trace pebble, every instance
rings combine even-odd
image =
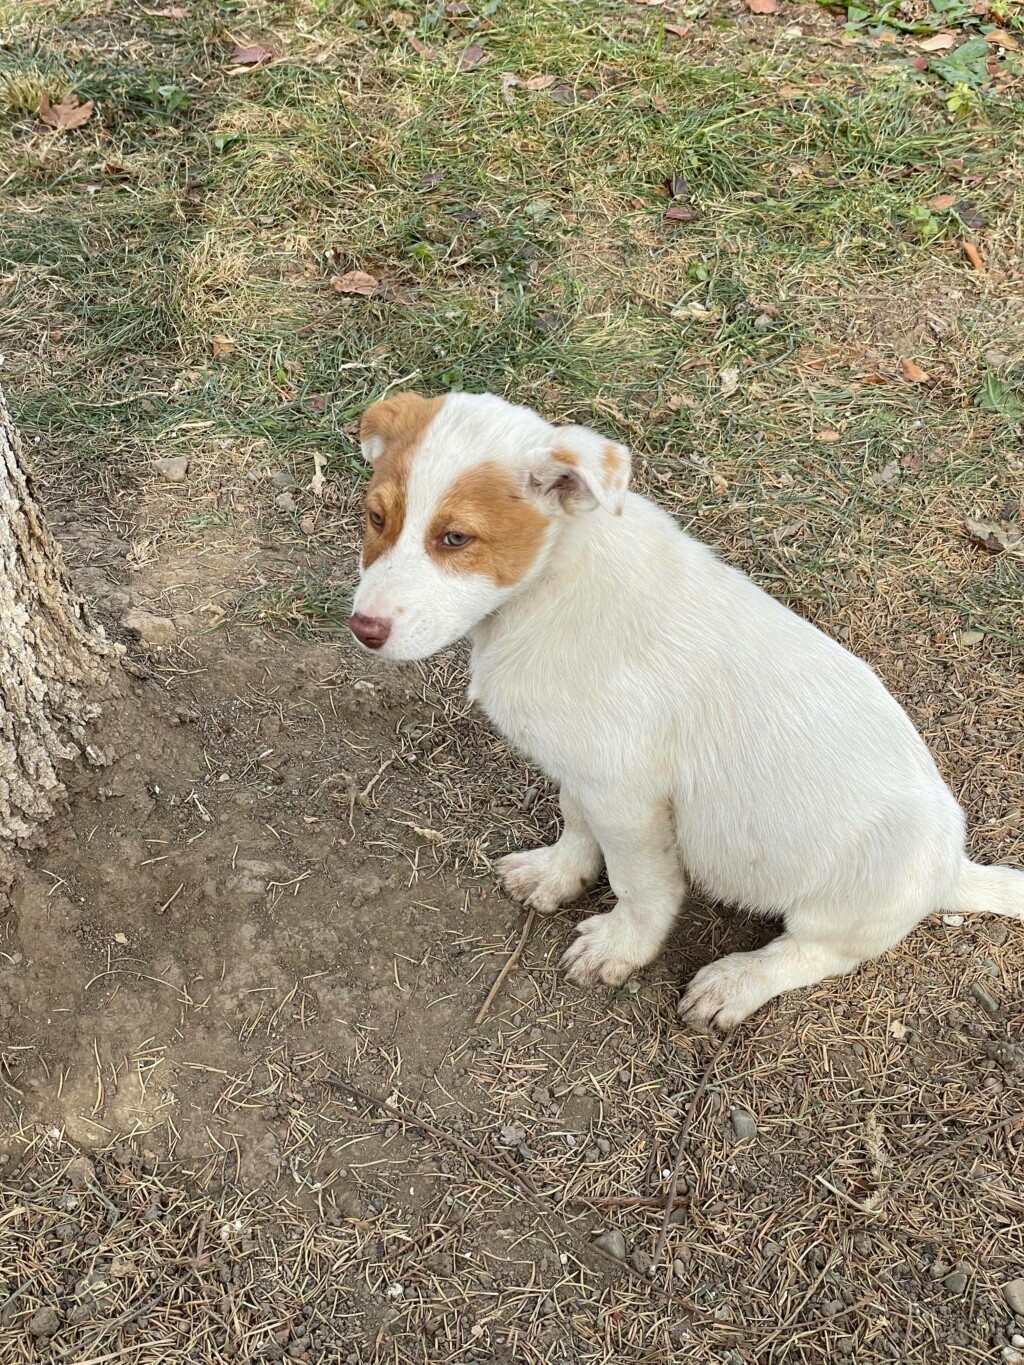
[[[953,1294],[959,1295],[963,1294],[966,1289],[969,1282],[969,1276],[962,1272],[955,1272],[943,1278],[943,1286]]]
[[[1018,1350],[1012,1347],[1007,1346],[1002,1349],[1001,1354],[1001,1358],[1005,1365],[1024,1365],[1024,1355]]]
[[[682,1260],[677,1259],[673,1261],[672,1268],[673,1273],[676,1278],[681,1280],[685,1278],[687,1274],[687,1268]]]
[[[288,470],[280,470],[271,475],[271,483],[278,489],[285,490],[293,488],[296,483],[294,476]]]
[[[976,981],[970,986],[970,993],[982,1008],[991,1015],[996,1015],[1000,1012],[998,1003],[989,993],[981,983]]]
[[[1008,1306],[1014,1314],[1024,1317],[1024,1278],[1019,1278],[1002,1285],[1002,1294]]]
[[[157,459],[153,461],[153,467],[156,473],[167,482],[177,484],[185,482],[189,466],[189,460],[187,456],[177,456]]]
[[[42,1306],[36,1311],[29,1324],[29,1331],[32,1336],[39,1338],[48,1338],[54,1335],[60,1326],[60,1319],[56,1310],[50,1306]]]
[[[281,510],[285,512],[292,512],[296,510],[297,505],[293,496],[290,492],[286,491],[279,494],[275,499],[275,505]]]
[[[1011,1336],[1010,1345],[1016,1348],[1024,1348],[1024,1335],[1016,1333]]]
[[[621,1232],[616,1229],[609,1229],[596,1239],[594,1245],[600,1250],[617,1260],[625,1261],[627,1252],[625,1239]]]
[[[965,916],[957,914],[948,914],[942,916],[942,923],[949,927],[960,927],[964,924]]]
[[[741,1141],[756,1139],[758,1131],[756,1122],[751,1114],[743,1108],[734,1106],[731,1110],[731,1121],[736,1138]]]
[[[647,1274],[651,1268],[652,1262],[652,1257],[646,1251],[640,1250],[636,1250],[629,1258],[629,1262],[633,1269],[642,1274]]]
[[[126,614],[121,620],[121,624],[125,629],[133,631],[146,643],[158,646],[173,645],[177,635],[176,627],[169,618],[141,610],[135,610]]]

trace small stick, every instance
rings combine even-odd
[[[503,966],[484,1001],[474,1020],[474,1026],[480,1025],[487,1015],[493,1002],[506,979],[518,963],[530,933],[537,911],[531,907],[528,912],[519,940]]]
[[[703,1071],[686,1112],[680,1131],[676,1154],[668,1190],[664,1216],[652,1258],[652,1271],[659,1263],[665,1246],[674,1209],[683,1153],[686,1145],[689,1132],[699,1104],[706,1090],[718,1058],[732,1034],[726,1033],[715,1047]]]
[[[379,1110],[411,1126],[420,1128],[440,1143],[453,1146],[464,1153],[473,1161],[484,1165],[499,1175],[515,1184],[544,1209],[548,1209],[548,1202],[528,1177],[512,1170],[493,1158],[489,1157],[460,1138],[437,1127],[414,1112],[394,1105],[368,1092],[362,1090],[337,1076],[329,1075],[321,1078],[324,1084],[341,1090],[356,1100]]]

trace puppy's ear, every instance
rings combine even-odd
[[[545,459],[531,474],[531,485],[543,498],[556,500],[567,512],[575,514],[589,511],[599,506],[616,515],[620,515],[629,482],[631,462],[628,449],[585,427],[554,428],[550,447]]]
[[[413,391],[404,391],[374,403],[365,412],[361,420],[359,436],[363,457],[372,465],[389,449],[406,448],[416,443],[441,405],[442,399],[428,399]]]

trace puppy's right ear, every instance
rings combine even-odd
[[[360,424],[359,436],[363,457],[372,465],[388,450],[406,448],[417,442],[441,405],[442,399],[427,399],[414,391],[404,391],[374,403],[365,411]]]

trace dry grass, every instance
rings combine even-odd
[[[68,947],[68,999],[81,1013],[86,1059],[50,1055],[47,1012],[14,979],[34,943],[4,919],[0,983],[19,1007],[0,1016],[5,1153],[0,1211],[0,1354],[5,1362],[429,1361],[605,1364],[998,1361],[1017,1330],[999,1287],[1022,1273],[1022,941],[1004,923],[928,924],[880,964],[774,1004],[718,1050],[676,1026],[678,980],[717,952],[760,942],[768,930],[697,905],[665,959],[611,998],[566,988],[555,967],[573,918],[539,920],[481,1025],[472,1022],[523,929],[487,878],[495,856],[546,837],[555,819],[551,791],[467,710],[459,651],[417,673],[378,675],[329,643],[346,606],[362,472],[352,437],[356,413],[390,384],[496,389],[560,417],[595,421],[636,449],[639,484],[760,581],[873,663],[907,706],[969,812],[976,856],[1024,863],[1022,561],[971,544],[964,519],[1019,515],[1024,271],[1019,186],[1020,53],[1005,51],[983,90],[913,69],[914,33],[887,42],[876,21],[804,5],[763,20],[732,4],[689,18],[667,6],[538,5],[410,14],[374,4],[192,5],[183,19],[118,5],[0,3],[4,378],[80,568],[123,576],[182,624],[183,650],[157,665],[154,687],[198,732],[167,759],[153,710],[138,713],[169,788],[189,795],[161,835],[196,848],[185,873],[138,869],[138,905],[95,914],[105,935],[79,991]],[[267,895],[265,979],[240,978],[232,909],[173,921],[214,863],[247,801],[262,812],[254,835],[289,865]],[[297,835],[294,805],[385,879],[386,926],[343,936],[328,913],[350,890]],[[85,129],[57,136],[38,123],[38,98],[72,89],[97,103]],[[971,35],[980,17],[921,2],[892,18]],[[82,795],[77,841],[109,850],[117,815]],[[667,175],[685,175],[701,217],[675,230],[663,222]],[[329,279],[356,267],[379,275],[391,292],[368,301],[341,298]],[[693,1104],[663,1260],[651,1274],[682,1123]],[[501,72],[558,74],[576,96],[502,89]],[[154,484],[148,460],[182,452],[193,461],[187,490]],[[232,46],[259,40],[277,55],[265,68],[231,72]],[[255,757],[273,744],[290,758],[288,785],[275,788]],[[143,1117],[117,1119],[129,1072],[151,1102]],[[626,1238],[625,1265],[593,1248],[610,1227]],[[86,1113],[88,1156],[56,1119]],[[54,852],[55,908],[77,852]],[[457,53],[477,40],[492,60],[460,72]],[[119,967],[109,933],[125,925],[136,937]],[[758,1138],[737,1141],[733,1110],[753,1116]],[[208,959],[197,968],[192,942],[216,931]],[[323,935],[323,964],[292,948]],[[101,494],[112,521],[82,529]],[[363,1103],[328,1083],[334,1075],[375,1098]],[[176,982],[169,1018],[146,1012]],[[327,487],[311,490],[316,455],[326,459]],[[971,270],[963,241],[978,245],[987,270]],[[290,473],[294,508],[275,501]]]

